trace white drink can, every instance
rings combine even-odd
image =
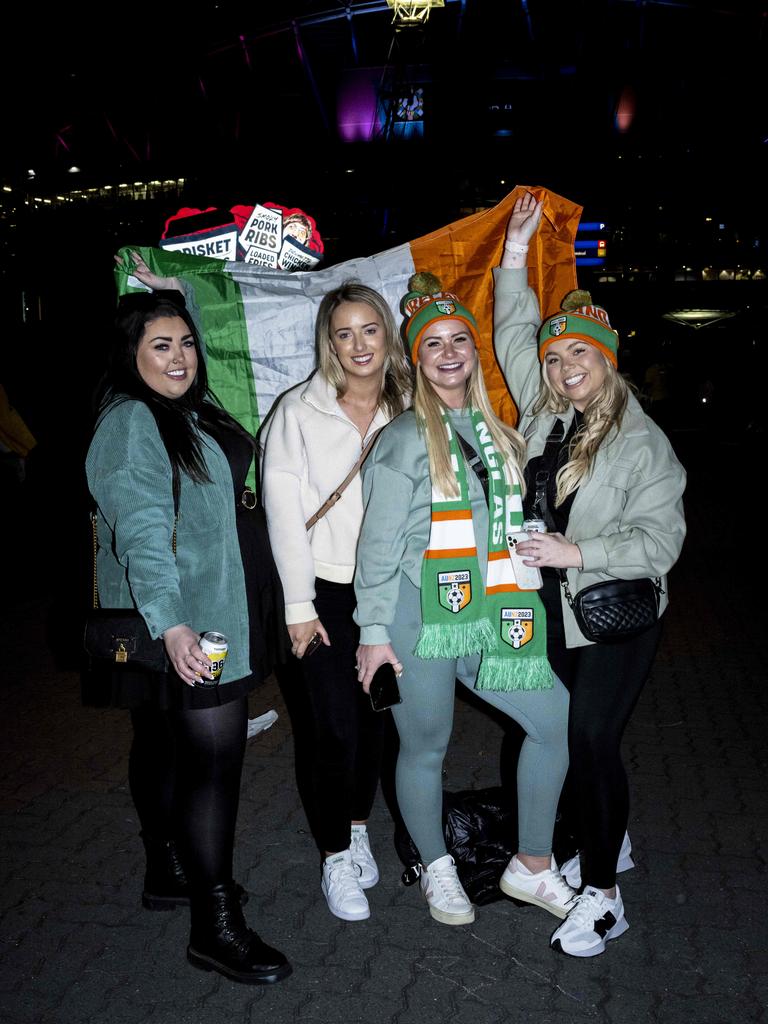
[[[204,687],[215,687],[219,682],[228,651],[229,644],[226,636],[218,632],[210,631],[203,634],[200,639],[199,645],[211,662],[210,670],[214,676],[213,680],[202,677],[194,684]]]

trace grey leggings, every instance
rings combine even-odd
[[[413,655],[421,623],[420,592],[403,573],[395,622],[390,627],[392,646],[404,667],[399,683],[403,702],[392,709],[401,743],[396,772],[397,796],[401,814],[425,865],[447,854],[442,827],[442,765],[452,731],[455,678],[473,690],[479,658],[422,660]],[[479,697],[516,720],[528,733],[519,756],[517,783],[518,787],[518,851],[533,856],[549,856],[558,799],[568,765],[567,725],[568,719],[568,693],[557,678],[552,690],[495,692],[472,690]]]

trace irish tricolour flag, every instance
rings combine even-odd
[[[491,399],[498,413],[509,422],[516,422],[516,411],[497,366],[492,349],[492,269],[500,262],[506,224],[515,199],[527,190],[544,200],[544,219],[529,252],[529,281],[537,292],[543,315],[558,308],[563,294],[576,287],[574,240],[582,208],[542,188],[519,186],[497,206],[452,223],[432,233],[375,255],[352,260],[323,270],[289,272],[142,247],[130,247],[120,252],[130,269],[130,248],[139,251],[152,271],[162,276],[182,278],[189,306],[200,327],[206,345],[210,385],[222,403],[251,433],[255,433],[278,396],[309,376],[314,366],[314,320],[322,295],[353,277],[381,292],[389,302],[398,324],[403,320],[398,308],[410,276],[417,271],[431,271],[441,279],[444,289],[456,292],[475,314],[482,334],[481,359]],[[116,269],[119,294],[141,287],[129,270]]]

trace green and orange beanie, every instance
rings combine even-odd
[[[612,329],[605,309],[593,303],[589,291],[575,290],[567,294],[561,304],[561,309],[558,313],[548,316],[543,322],[539,332],[539,358],[543,361],[546,350],[551,343],[561,338],[572,338],[581,340],[598,348],[614,366],[618,366],[617,356],[619,341],[617,332]]]
[[[408,283],[409,290],[401,302],[401,310],[406,319],[403,327],[406,340],[410,348],[412,361],[415,365],[418,361],[418,352],[421,341],[428,326],[438,320],[456,319],[464,322],[478,345],[479,341],[478,327],[474,316],[461,302],[455,294],[442,290],[442,284],[439,278],[428,272],[413,274]]]

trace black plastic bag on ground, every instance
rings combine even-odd
[[[518,829],[516,792],[513,788],[492,787],[443,794],[443,823],[447,849],[456,863],[459,878],[471,903],[482,905],[506,898],[499,888],[499,879],[516,849]],[[405,885],[413,884],[419,877],[419,854],[403,822],[396,823],[394,840],[398,854],[405,867],[402,878]],[[557,862],[561,863],[575,853],[575,843],[560,814],[554,828],[553,847]]]

